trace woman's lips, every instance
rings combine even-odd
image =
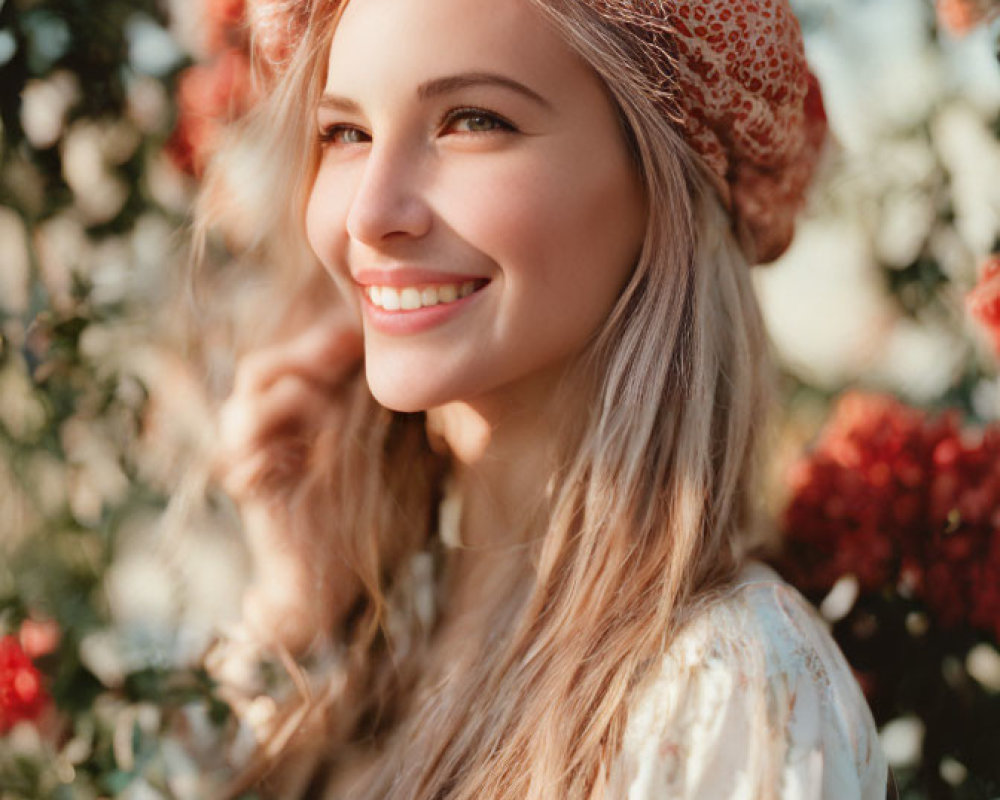
[[[472,279],[459,282],[412,283],[408,285],[377,283],[359,286],[366,315],[375,328],[385,333],[408,334],[420,332],[444,323],[469,305],[490,282],[486,279]]]

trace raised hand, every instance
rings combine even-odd
[[[252,634],[265,644],[283,646],[294,652],[306,648],[317,634],[328,632],[356,595],[358,588],[354,575],[339,560],[332,544],[333,525],[338,523],[332,492],[317,484],[337,479],[331,472],[344,413],[345,387],[357,377],[362,345],[355,319],[345,307],[336,305],[289,338],[244,356],[237,365],[233,391],[222,407],[219,416],[220,447],[216,471],[222,486],[240,506],[255,577],[244,598],[244,621]]]

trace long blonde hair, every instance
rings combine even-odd
[[[327,771],[335,775],[354,741],[372,741],[379,750],[378,766],[353,785],[352,798],[583,798],[598,795],[621,742],[629,701],[690,614],[731,578],[758,536],[757,491],[758,457],[771,384],[765,337],[748,270],[727,216],[692,150],[655,100],[663,87],[650,87],[630,63],[635,54],[627,32],[611,27],[582,2],[532,0],[605,82],[618,108],[648,199],[649,216],[645,242],[633,274],[606,322],[575,367],[593,386],[588,420],[560,434],[561,459],[549,487],[546,532],[533,551],[535,568],[491,611],[489,648],[449,690],[417,692],[425,652],[418,647],[402,660],[386,646],[387,599],[409,555],[427,545],[446,462],[429,443],[423,415],[394,414],[376,404],[359,378],[351,391],[346,428],[321,438],[302,483],[298,533],[337,553],[365,587],[351,615],[330,634],[343,642],[350,677],[323,711],[331,722],[317,752]],[[326,47],[342,7],[316,3],[304,38],[286,72],[210,172],[199,211],[202,229],[259,214],[253,246],[294,273],[315,269],[304,243],[303,212],[317,155],[309,115],[323,86]],[[247,180],[234,203],[234,158],[250,144],[268,160],[253,172],[257,207],[247,200]]]

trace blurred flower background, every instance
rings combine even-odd
[[[217,798],[269,711],[264,703],[236,715],[203,665],[211,641],[236,618],[248,568],[233,508],[192,465],[212,437],[210,401],[193,361],[209,365],[211,383],[224,387],[233,363],[224,335],[196,342],[178,321],[192,318],[187,225],[199,175],[226,126],[254,103],[245,0],[0,0],[0,702],[0,798]],[[811,59],[824,85],[835,142],[795,243],[781,262],[754,272],[784,377],[773,506],[788,543],[775,562],[824,614],[868,694],[903,798],[1000,798],[1000,258],[1000,176],[1000,66],[997,62],[999,0],[847,0],[796,0]],[[210,497],[178,522],[180,486]]]

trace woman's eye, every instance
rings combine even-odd
[[[508,132],[516,130],[512,124],[497,114],[479,109],[455,109],[446,116],[441,125],[442,134],[488,134],[498,132]],[[319,129],[318,139],[322,145],[349,146],[371,142],[371,135],[359,128],[345,124],[333,124]]]
[[[445,119],[443,128],[447,132],[467,133],[476,134],[515,130],[514,126],[496,114],[476,109],[460,109],[450,113]]]
[[[351,145],[365,143],[370,139],[364,131],[354,127],[343,125],[333,125],[321,129],[319,135],[320,142],[324,144],[343,145]]]

